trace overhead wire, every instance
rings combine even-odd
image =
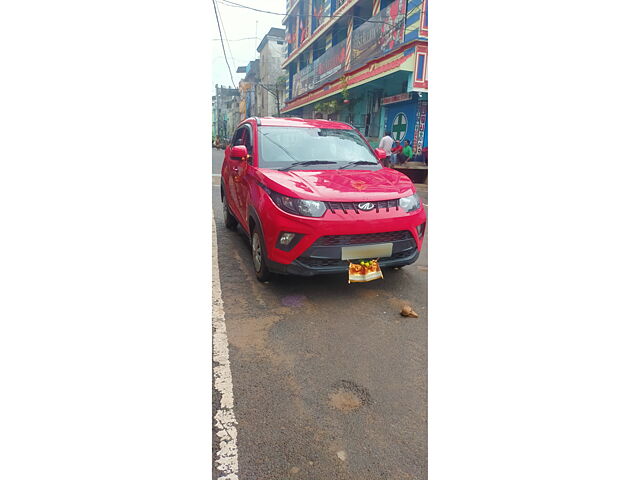
[[[256,40],[258,38],[256,37],[243,37],[245,38],[231,39],[226,39],[227,42],[238,41],[252,40]],[[222,39],[220,38],[213,38],[213,41],[222,41]]]
[[[393,27],[389,32],[385,32],[385,37],[393,34],[396,30],[403,28],[403,24],[372,20],[357,16],[352,16],[352,18],[363,21],[358,27],[366,23],[374,24],[384,24]],[[248,6],[239,4],[230,0],[217,0],[223,5],[231,7],[244,8],[258,12],[276,15],[285,16],[286,14],[264,10],[263,10]],[[337,18],[348,17],[349,15],[345,14],[343,15],[326,15],[316,16],[316,18],[324,17],[325,18]],[[334,27],[334,33],[346,33],[349,29],[346,27],[336,27]],[[292,15],[292,17],[300,18],[314,16],[312,15]]]
[[[388,22],[369,19],[349,14],[337,15],[326,15],[304,14],[305,15],[298,14],[294,14],[289,17],[296,18],[310,17],[321,18],[336,18],[349,17],[371,23],[377,23],[395,26],[395,24]],[[219,0],[223,5],[238,8],[244,8],[262,13],[280,16],[287,16],[286,13],[275,12],[261,9],[237,3],[231,0]]]
[[[225,30],[223,35],[220,29],[219,12],[218,14],[219,4],[216,10],[216,1],[222,5],[237,8],[242,8],[262,13],[286,17],[287,14],[265,10],[237,3],[232,0],[213,0],[221,38],[213,40],[221,41],[224,50],[224,41],[225,39],[231,55],[231,48]],[[365,23],[376,24],[383,24],[393,27],[392,31],[386,32],[384,36],[391,34],[396,30],[402,28],[402,24],[386,22],[386,21],[371,20],[371,18],[365,18],[354,15],[347,14],[339,15],[332,15],[296,14],[289,17],[292,18],[306,18],[310,17],[321,18],[336,18],[349,17],[362,21],[361,25]],[[235,39],[230,41],[239,41],[243,40],[258,39],[255,37],[247,37],[240,39]],[[233,79],[225,51],[225,58],[233,83]],[[346,31],[348,28],[338,28],[337,31]],[[235,68],[235,62],[232,57],[233,64]],[[222,28],[224,31],[224,23]]]
[[[223,22],[221,10],[219,11],[221,26],[222,24],[222,29],[224,34],[224,38],[227,42],[227,46],[233,67],[235,69],[237,68],[237,64],[236,64],[228,38],[224,21]]]
[[[235,83],[230,65],[228,60],[226,51],[224,41],[221,41],[224,56],[229,72],[231,78],[231,82],[235,89],[237,88]],[[216,0],[212,0],[213,2],[214,10],[219,33],[221,38],[224,38],[222,33],[222,29],[220,24],[220,20]]]

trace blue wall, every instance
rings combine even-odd
[[[415,120],[417,109],[417,100],[397,103],[386,106],[386,118],[385,130],[392,131],[392,123],[397,114],[401,112],[407,117],[407,129],[402,142],[407,139],[410,140],[412,147],[413,145],[414,130],[415,124]],[[392,134],[394,140],[396,136]]]
[[[386,119],[385,130],[392,131],[392,124],[395,117],[400,112],[405,114],[408,120],[406,132],[402,142],[407,139],[410,140],[411,145],[415,151],[414,138],[418,103],[416,99],[408,102],[402,102],[395,104],[388,105],[386,108]],[[428,112],[426,113],[424,139],[420,148],[428,146]],[[392,132],[392,136],[395,137]]]

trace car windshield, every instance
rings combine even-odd
[[[368,145],[356,131],[348,129],[314,128],[304,127],[278,127],[262,126],[258,128],[259,144],[259,167],[283,170],[330,170],[343,169],[376,170],[382,168]]]

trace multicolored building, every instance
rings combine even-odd
[[[400,141],[409,139],[416,152],[427,144],[428,81],[427,76],[428,33],[427,0],[287,0],[287,16],[282,20],[286,28],[287,56],[283,64],[288,73],[287,98],[282,114],[306,118],[325,118],[347,122],[356,126],[374,145],[387,129]]]

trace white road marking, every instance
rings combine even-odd
[[[238,466],[236,421],[233,409],[234,402],[233,395],[233,387],[230,367],[228,343],[220,282],[220,277],[217,256],[217,241],[215,220],[212,216],[213,229],[212,272],[213,294],[213,341],[214,387],[221,397],[219,408],[216,412],[214,418],[216,435],[219,439],[219,449],[216,453],[216,468],[220,473],[217,480],[238,480]]]

